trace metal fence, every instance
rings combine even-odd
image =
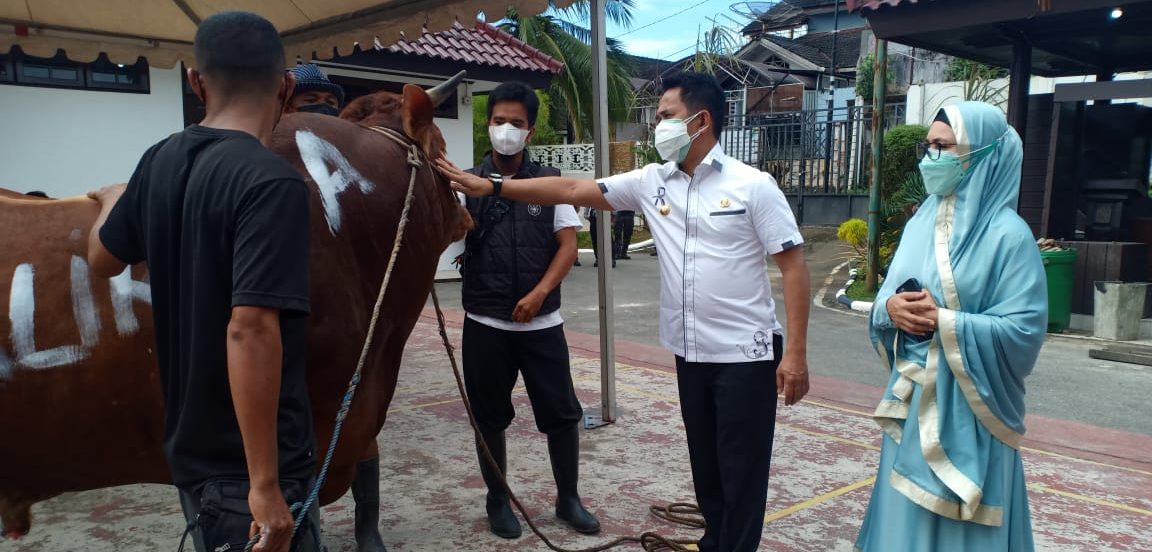
[[[750,114],[731,118],[720,139],[727,154],[773,175],[784,192],[809,193],[850,193],[866,191],[870,160],[872,106],[849,106],[845,107],[763,114]],[[884,131],[904,123],[905,107],[901,104],[886,106]]]

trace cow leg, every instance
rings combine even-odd
[[[3,537],[15,540],[27,535],[30,530],[31,524],[30,507],[37,501],[24,499],[14,499],[9,496],[0,496],[0,523]]]
[[[374,439],[368,456],[357,463],[355,477],[351,485],[355,506],[355,536],[358,552],[387,552],[379,531],[379,515],[380,501],[379,478],[379,455],[376,443]]]

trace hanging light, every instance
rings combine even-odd
[[[1112,9],[1109,17],[1113,20],[1117,20],[1121,18],[1124,14],[1122,8],[1118,7]]]

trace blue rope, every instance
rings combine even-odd
[[[342,429],[343,424],[348,414],[352,400],[361,378],[361,367],[358,367],[352,377],[337,414],[335,426],[321,470],[308,496],[296,518],[292,535],[294,536],[311,508],[318,498],[319,493],[326,479]]]

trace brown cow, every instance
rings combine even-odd
[[[78,197],[53,200],[18,199],[0,193],[0,319],[0,471],[0,518],[6,535],[19,536],[31,529],[30,505],[61,493],[135,483],[168,483],[170,479],[162,450],[163,412],[144,266],[136,266],[110,281],[91,277],[86,262],[87,234],[100,210],[95,201]],[[311,190],[312,296],[307,367],[318,448],[324,451],[333,432],[335,413],[355,367],[392,246],[409,182],[408,149],[378,133],[350,121],[312,114],[286,115],[274,133],[273,148],[304,174]],[[432,121],[432,108],[458,84],[461,75],[427,93],[409,84],[402,95],[383,93],[377,104],[391,106],[392,113],[373,113],[370,122],[395,128],[414,138],[421,151],[412,208],[365,372],[344,427],[320,501],[326,505],[347,492],[357,463],[374,444],[394,393],[403,349],[423,307],[442,250],[469,229],[470,221],[430,162],[443,154],[444,140]]]

